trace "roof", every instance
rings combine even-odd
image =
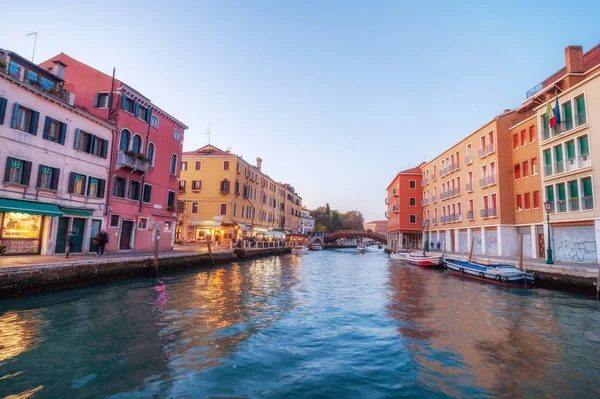
[[[14,59],[20,63],[27,65],[28,69],[36,70],[37,72],[49,77],[53,80],[60,82],[64,82],[64,80],[58,76],[51,72],[30,61],[16,53],[10,50],[0,48],[0,53],[4,53],[8,55],[13,59]]]
[[[183,152],[182,156],[183,155],[195,156],[225,156],[236,157],[238,156],[228,151],[224,151],[212,145],[208,144],[196,150],[192,151]]]
[[[379,221],[374,221],[363,223],[366,224],[386,224],[387,226],[387,220],[377,220]]]
[[[420,174],[422,173],[420,167],[412,167],[414,168],[407,169],[400,172],[398,173],[401,174],[409,174],[416,173]]]
[[[426,164],[426,162],[422,162],[422,163],[415,167],[398,172],[396,176],[392,179],[391,183],[387,186],[386,190],[388,190],[392,185],[397,178],[401,175],[415,175],[422,176],[422,172],[420,168],[425,164]]]

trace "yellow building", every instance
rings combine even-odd
[[[224,151],[211,145],[207,145],[197,150],[183,153],[181,167],[179,194],[180,204],[185,204],[179,214],[176,236],[177,241],[202,243],[209,235],[218,241],[253,237],[271,239],[283,239],[288,234],[298,231],[301,226],[301,215],[302,199],[289,184],[279,183],[262,172],[262,159],[257,158],[256,165],[252,165],[241,157],[228,151]]]

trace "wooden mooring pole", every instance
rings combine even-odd
[[[518,266],[519,270],[523,271],[523,234],[519,234],[519,261]]]
[[[160,240],[160,229],[158,224],[156,224],[154,234],[155,238],[154,253],[154,262],[155,274],[158,275],[159,267],[159,263],[158,259]]]
[[[212,263],[214,267],[215,265],[215,264],[211,248],[211,240],[210,236],[208,237],[207,238],[208,252]]]
[[[599,298],[600,294],[600,269],[599,267],[598,274],[596,284],[596,295],[597,299]]]
[[[473,250],[475,237],[473,235],[471,242],[469,252],[468,262],[471,262],[472,260]]]

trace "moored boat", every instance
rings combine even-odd
[[[442,255],[433,255],[425,253],[426,254],[412,252],[407,254],[405,258],[406,262],[413,265],[429,267],[436,267],[442,264]]]
[[[366,245],[362,244],[358,244],[360,245],[357,245],[357,249],[358,253],[365,253],[367,248]]]
[[[527,273],[512,265],[504,264],[497,264],[483,265],[478,263],[458,260],[454,259],[444,259],[447,268],[450,273],[464,277],[501,285],[513,287],[527,287],[532,285],[535,280],[535,275],[531,273]]]
[[[405,260],[407,255],[411,252],[407,250],[401,250],[399,251],[394,251],[390,253],[390,258],[396,260]]]
[[[308,253],[309,250],[308,247],[304,246],[297,246],[293,248],[292,248],[291,252],[293,253],[291,254],[299,255],[303,254]]]
[[[322,246],[320,244],[316,243],[315,243],[310,246],[311,251],[312,250],[322,250]]]

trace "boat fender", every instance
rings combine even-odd
[[[484,277],[484,273],[483,272],[479,272],[479,277],[485,278]]]
[[[459,271],[461,274],[464,274],[464,268],[460,268]]]
[[[499,282],[501,281],[501,276],[500,275],[496,275],[495,277],[496,281],[500,281]]]
[[[502,280],[502,281],[506,283],[507,281],[508,283],[508,278],[507,277],[503,277]]]

